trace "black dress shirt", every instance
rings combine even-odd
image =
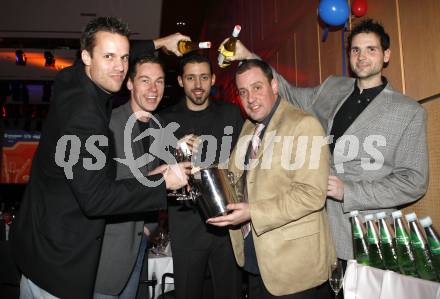
[[[332,127],[330,134],[334,136],[333,138],[333,142],[329,145],[331,153],[333,153],[336,141],[341,137],[355,120],[364,110],[376,97],[385,87],[388,83],[386,78],[382,76],[382,84],[372,88],[365,89],[361,92],[357,85],[357,81],[355,81],[354,86],[354,90],[348,98],[343,104],[335,115]]]

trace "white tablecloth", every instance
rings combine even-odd
[[[161,294],[161,279],[164,273],[173,273],[173,261],[171,256],[160,255],[156,255],[149,252],[148,259],[148,279],[151,280],[154,274],[157,280],[157,284],[155,288],[155,299]],[[165,281],[165,292],[170,291],[174,289],[174,280],[167,277]],[[152,294],[151,291],[150,289],[150,294]]]
[[[354,260],[348,262],[343,285],[345,299],[430,299],[440,299],[440,283],[433,282],[399,274],[391,271],[386,271],[358,264]]]

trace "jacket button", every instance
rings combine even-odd
[[[98,241],[102,241],[102,237],[100,236],[99,236],[95,239]]]

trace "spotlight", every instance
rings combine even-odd
[[[54,67],[55,65],[55,60],[56,60],[53,54],[49,51],[45,51],[44,53],[45,61],[45,66],[48,67]]]
[[[27,61],[27,59],[25,53],[24,54],[23,50],[16,50],[16,65],[20,65],[25,66]]]

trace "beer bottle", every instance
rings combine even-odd
[[[232,33],[232,36],[220,47],[219,52],[220,52],[218,56],[218,64],[221,68],[225,68],[229,66],[231,63],[227,61],[225,61],[225,58],[233,56],[235,54],[237,38],[241,30],[241,26],[240,25],[236,25]]]
[[[380,246],[383,256],[385,267],[386,269],[397,272],[400,272],[399,266],[397,260],[397,255],[393,244],[393,240],[392,235],[390,231],[390,228],[386,220],[386,212],[378,212],[376,216],[379,226],[379,232]]]
[[[434,268],[432,262],[429,251],[427,247],[426,241],[419,228],[417,222],[417,217],[415,213],[410,213],[405,215],[407,221],[410,229],[410,240],[411,246],[415,256],[415,263],[417,272],[420,278],[428,280],[436,280],[437,276]]]
[[[440,277],[440,240],[439,236],[432,226],[432,219],[428,216],[425,217],[420,219],[420,224],[424,227],[426,234],[429,247],[431,254],[433,264],[438,276],[439,279]]]
[[[417,272],[415,268],[415,262],[413,253],[410,244],[410,239],[404,224],[402,220],[402,214],[400,210],[392,212],[392,216],[394,220],[395,240],[395,244],[397,256],[398,263],[402,274],[418,277]]]
[[[374,221],[374,217],[372,213],[364,216],[365,223],[367,228],[367,238],[369,258],[369,265],[376,268],[385,269],[385,267],[381,250],[378,237],[377,232]]]
[[[359,211],[355,210],[350,212],[352,231],[353,244],[354,256],[358,263],[361,264],[368,265],[369,263],[368,247],[365,238],[365,229],[359,218]]]

